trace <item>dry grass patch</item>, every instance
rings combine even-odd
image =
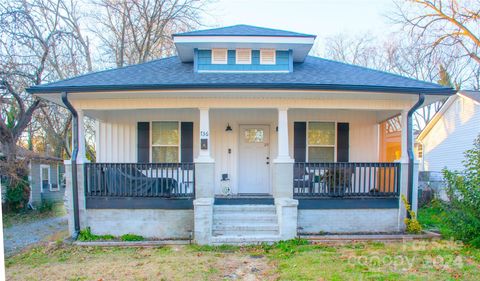
[[[226,280],[230,279],[251,280],[273,280],[274,269],[267,258],[251,257],[242,251],[229,252],[201,251],[189,246],[170,246],[158,248],[108,248],[67,246],[60,244],[38,247],[7,260],[7,280],[14,280]]]
[[[480,275],[480,250],[466,247],[461,244],[448,241],[429,241],[385,243],[374,242],[366,243],[350,243],[333,245],[319,244],[307,244],[305,240],[294,240],[270,246],[237,247],[227,246],[214,247],[208,246],[170,246],[158,248],[114,248],[84,247],[65,245],[59,242],[35,248],[13,257],[7,260],[7,280],[237,280],[477,280]]]

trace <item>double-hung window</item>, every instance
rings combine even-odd
[[[307,152],[308,162],[335,162],[336,131],[336,126],[335,122],[308,122],[307,137]]]
[[[179,149],[180,145],[179,126],[179,122],[175,121],[154,121],[151,126],[152,130],[151,139],[151,159],[153,163],[178,163],[180,158],[180,154]]]

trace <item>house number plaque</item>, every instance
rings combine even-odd
[[[201,141],[201,150],[207,150],[208,148],[208,139],[203,139],[199,140]]]

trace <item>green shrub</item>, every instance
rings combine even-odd
[[[295,239],[288,240],[284,240],[274,243],[272,248],[275,248],[281,251],[281,256],[288,257],[298,251],[299,246],[307,245],[309,244],[308,240],[299,238],[295,238]],[[269,246],[265,249],[268,251]]]
[[[88,228],[81,230],[78,237],[78,240],[86,242],[87,241],[110,240],[112,240],[116,238],[112,235],[96,235],[92,233],[90,227],[88,227]]]
[[[418,234],[422,232],[422,227],[418,220],[417,219],[416,213],[412,210],[410,205],[404,195],[403,194],[401,198],[404,205],[405,207],[410,216],[410,218],[406,218],[405,217],[404,222],[406,226],[406,232],[409,233],[414,234]]]
[[[40,205],[37,209],[40,213],[44,213],[53,211],[54,206],[54,202],[48,200],[44,200]]]
[[[464,170],[460,173],[454,171],[444,170],[444,177],[447,182],[447,193],[450,201],[445,205],[446,211],[445,222],[449,227],[443,234],[454,238],[476,247],[480,247],[480,134],[475,141],[473,148],[465,152],[465,159],[463,162]]]
[[[6,204],[9,211],[18,212],[26,209],[29,198],[29,194],[30,190],[29,188],[28,177],[25,176],[20,179],[11,179],[8,183],[6,190],[5,197]]]
[[[121,242],[122,241],[143,241],[144,239],[144,237],[139,235],[131,234],[125,234],[120,237]]]

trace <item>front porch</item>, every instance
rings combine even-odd
[[[405,212],[400,203],[400,194],[406,194],[407,161],[382,162],[380,122],[391,116],[407,113],[403,108],[376,105],[375,100],[366,108],[352,104],[338,108],[308,102],[298,107],[271,107],[284,101],[272,99],[267,103],[260,99],[243,107],[226,99],[223,105],[195,108],[181,107],[172,109],[168,103],[154,109],[155,102],[144,108],[113,109],[100,102],[95,104],[78,101],[81,114],[97,119],[97,163],[79,162],[80,217],[81,228],[90,227],[95,233],[112,234],[136,233],[149,237],[164,239],[170,238],[193,239],[199,244],[244,243],[267,242],[293,238],[302,233],[337,232],[397,232],[402,230]],[[402,130],[402,155],[406,155],[406,126]]]

